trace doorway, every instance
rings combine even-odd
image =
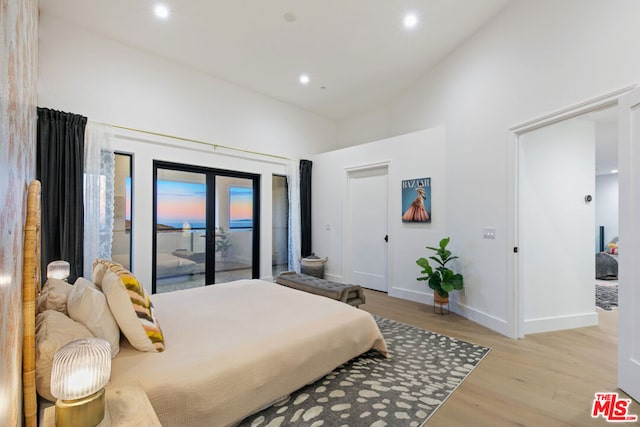
[[[387,292],[388,286],[388,165],[383,165],[347,171],[347,216],[346,220],[347,266],[351,281],[369,289]]]
[[[593,231],[595,227],[595,169],[596,139],[595,124],[584,117],[577,117],[536,129],[519,136],[518,191],[519,281],[523,295],[524,319],[524,334],[543,332],[598,324],[598,317],[595,308],[595,264],[593,248]]]
[[[257,278],[259,273],[259,175],[154,161],[154,218],[152,288],[154,294],[243,279]]]

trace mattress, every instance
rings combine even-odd
[[[259,280],[243,280],[157,295],[152,298],[166,341],[166,350],[161,353],[146,353],[135,350],[126,342],[122,343],[120,354],[112,362],[111,384],[115,386],[137,383],[145,390],[163,426],[225,426],[237,422],[329,372],[346,361],[373,348],[387,356],[387,347],[376,323],[369,313],[340,302]]]

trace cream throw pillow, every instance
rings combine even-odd
[[[92,282],[96,285],[98,289],[102,289],[102,285],[104,274],[108,271],[109,267],[112,263],[110,260],[102,259],[97,259],[93,261],[92,272]]]
[[[54,355],[61,347],[77,339],[93,337],[91,333],[87,328],[63,314],[54,310],[47,310],[37,315],[35,324],[36,338],[36,388],[39,395],[48,400],[55,402],[56,398],[52,396],[50,391],[51,371],[52,363]]]
[[[37,299],[37,311],[42,312],[48,310],[55,310],[68,315],[67,304],[68,296],[72,289],[71,285],[65,281],[52,278],[47,280],[40,294]]]
[[[162,352],[165,348],[163,335],[153,305],[149,296],[133,274],[118,264],[111,264],[105,273],[102,282],[102,288],[115,319],[122,332],[133,347],[141,351],[154,352]]]
[[[78,322],[87,328],[95,337],[104,339],[110,344],[112,358],[119,353],[120,330],[111,312],[104,294],[96,288],[93,283],[83,278],[78,278],[73,286],[68,298],[67,306],[70,318]]]

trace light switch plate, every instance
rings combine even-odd
[[[496,231],[496,229],[492,227],[487,227],[483,228],[483,238],[488,239],[495,239]]]

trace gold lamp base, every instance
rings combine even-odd
[[[65,401],[58,399],[55,405],[55,423],[56,427],[93,427],[99,424],[103,420],[105,412],[105,391],[104,388],[87,397],[80,399]]]

